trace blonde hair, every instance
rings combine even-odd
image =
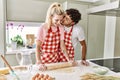
[[[48,9],[46,19],[46,21],[44,22],[48,23],[48,27],[49,29],[52,24],[52,16],[55,14],[59,15],[63,15],[64,14],[64,10],[62,8],[60,3],[55,2],[52,4],[51,5]]]

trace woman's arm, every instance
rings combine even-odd
[[[41,47],[42,42],[41,41],[37,41],[36,44],[36,64],[40,66],[39,67],[38,69],[42,71],[45,71],[47,68],[45,64],[42,64],[41,57],[42,52]]]
[[[61,40],[60,43],[60,47],[63,52],[64,53],[67,60],[68,61],[70,61],[67,51],[64,41],[65,40]]]
[[[42,63],[41,60],[41,52],[42,54],[41,49],[41,44],[42,42],[37,40],[36,43],[36,62],[37,64],[41,64]]]

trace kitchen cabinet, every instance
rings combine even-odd
[[[115,35],[116,33],[115,38],[115,53],[114,51],[115,54],[114,55],[115,57],[120,56],[120,24],[119,20],[120,22],[120,17],[117,17],[116,26],[116,31]]]
[[[88,51],[86,52],[88,52],[87,56],[89,56],[91,58],[103,58],[104,53],[103,55],[104,49],[104,44],[105,30],[105,16],[100,16],[96,15],[98,16],[94,15],[89,15],[88,18],[89,16],[88,21],[88,43],[87,48],[88,46]]]
[[[104,1],[106,4],[101,5],[93,7],[94,8],[90,8],[86,11],[88,11],[88,14],[99,15],[104,16],[106,17],[106,21],[104,22],[106,22],[105,26],[106,24],[105,29],[106,27],[105,31],[105,35],[104,48],[104,57],[115,57],[120,56],[119,53],[118,55],[120,49],[119,48],[120,43],[119,42],[119,37],[118,30],[119,32],[119,27],[118,27],[120,24],[118,23],[119,19],[120,16],[119,11],[120,6],[119,5],[120,1],[118,0],[114,0],[110,1],[112,0],[105,1],[107,0]]]

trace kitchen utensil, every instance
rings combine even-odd
[[[108,72],[108,68],[99,66],[94,66],[93,69],[94,72],[98,74],[103,75],[107,73]]]
[[[26,38],[27,42],[26,44],[27,48],[33,48],[34,42],[35,42],[35,38],[34,34],[26,34]]]
[[[13,76],[16,76],[14,77],[18,80],[21,80],[19,78],[14,71],[5,58],[1,55],[1,57],[6,65],[7,65],[11,72]]]
[[[47,66],[47,70],[53,70],[63,68],[72,67],[73,66],[72,63],[67,62],[64,62],[60,63],[55,63],[51,65],[45,65]]]

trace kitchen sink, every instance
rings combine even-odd
[[[99,59],[89,60],[92,62],[101,66],[103,66],[107,67],[111,70],[115,72],[120,72],[120,57],[118,58],[119,57],[115,58],[111,58],[103,59]]]

